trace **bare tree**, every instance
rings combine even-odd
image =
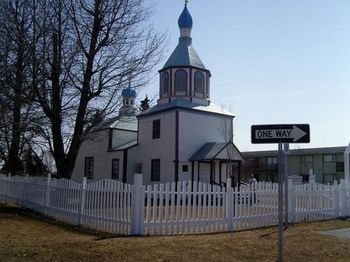
[[[30,17],[30,6],[27,1],[19,0],[10,0],[0,2],[0,22],[2,26],[0,32],[0,87],[1,91],[0,106],[0,158],[4,163],[6,171],[15,174],[19,172],[21,168],[21,156],[23,152],[25,144],[32,140],[33,134],[31,131],[33,120],[33,94],[28,85],[30,65],[30,53],[27,48],[28,39],[30,35],[30,28],[31,24]]]
[[[164,45],[164,35],[157,33],[147,20],[151,14],[150,9],[145,8],[145,0],[93,0],[87,1],[73,0],[67,1],[37,0],[39,4],[36,9],[42,14],[36,16],[41,18],[36,23],[39,32],[42,32],[42,38],[38,42],[35,61],[42,62],[36,65],[41,79],[37,77],[33,86],[36,93],[37,100],[48,121],[48,126],[42,127],[42,135],[46,139],[56,161],[58,176],[69,178],[73,169],[80,145],[85,135],[105,117],[114,112],[119,103],[120,93],[124,86],[128,84],[128,77],[132,72],[134,85],[139,86],[144,85],[149,79],[149,74],[154,67],[160,61]]]

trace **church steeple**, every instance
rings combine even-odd
[[[197,103],[204,105],[209,105],[209,90],[210,71],[206,69],[198,54],[193,47],[191,33],[193,25],[193,20],[187,6],[188,1],[185,1],[185,6],[179,17],[178,22],[180,33],[179,43],[163,67],[160,71],[160,96],[159,103],[166,103],[179,98],[189,100],[190,102]]]
[[[131,79],[129,79],[129,84],[127,88],[123,89],[122,93],[123,103],[123,104],[119,111],[119,115],[122,116],[133,116],[136,114],[135,103],[136,93],[135,89],[131,87]]]

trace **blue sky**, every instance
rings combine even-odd
[[[293,144],[291,148],[346,146],[350,140],[350,0],[222,0],[218,1],[200,0],[190,0],[188,7],[194,21],[192,33],[193,44],[205,65],[212,72],[211,85],[211,101],[233,112],[236,116],[234,123],[234,142],[241,151],[255,150],[276,149],[277,145],[254,145],[250,143],[250,126],[256,124],[307,123],[311,126],[311,144]],[[184,0],[153,0],[155,13],[151,20],[160,31],[168,31],[170,36],[168,50],[163,63],[159,65],[159,70],[177,45],[179,34],[177,19],[183,8]],[[140,93],[140,98],[146,93],[151,96],[158,92],[158,77]]]

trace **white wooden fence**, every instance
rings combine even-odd
[[[277,184],[260,182],[253,187],[230,188],[226,188],[199,182],[183,181],[177,183],[161,184],[142,186],[142,174],[135,174],[134,185],[124,184],[113,180],[107,179],[87,183],[86,179],[81,184],[65,179],[48,179],[0,176],[0,199],[13,202],[68,223],[80,225],[102,231],[127,235],[168,235],[194,233],[223,232],[262,227],[277,224],[278,216],[278,195]],[[320,220],[344,216],[350,216],[350,185],[343,180],[337,185],[308,184],[297,186],[290,185],[288,191],[288,222],[294,222]],[[228,185],[232,184],[227,180]]]

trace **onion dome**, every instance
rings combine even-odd
[[[164,69],[172,67],[187,67],[191,66],[199,68],[206,69],[198,54],[193,47],[192,42],[191,33],[193,22],[192,18],[189,12],[187,6],[187,2],[178,20],[178,24],[180,28],[180,35],[179,42],[177,46],[165,64],[163,68]]]
[[[136,96],[136,92],[132,87],[129,87],[125,88],[122,92],[122,96],[125,97],[131,97],[135,98]]]
[[[179,25],[180,29],[182,28],[192,28],[193,22],[192,18],[187,8],[187,6],[186,4],[178,20],[178,27]]]

